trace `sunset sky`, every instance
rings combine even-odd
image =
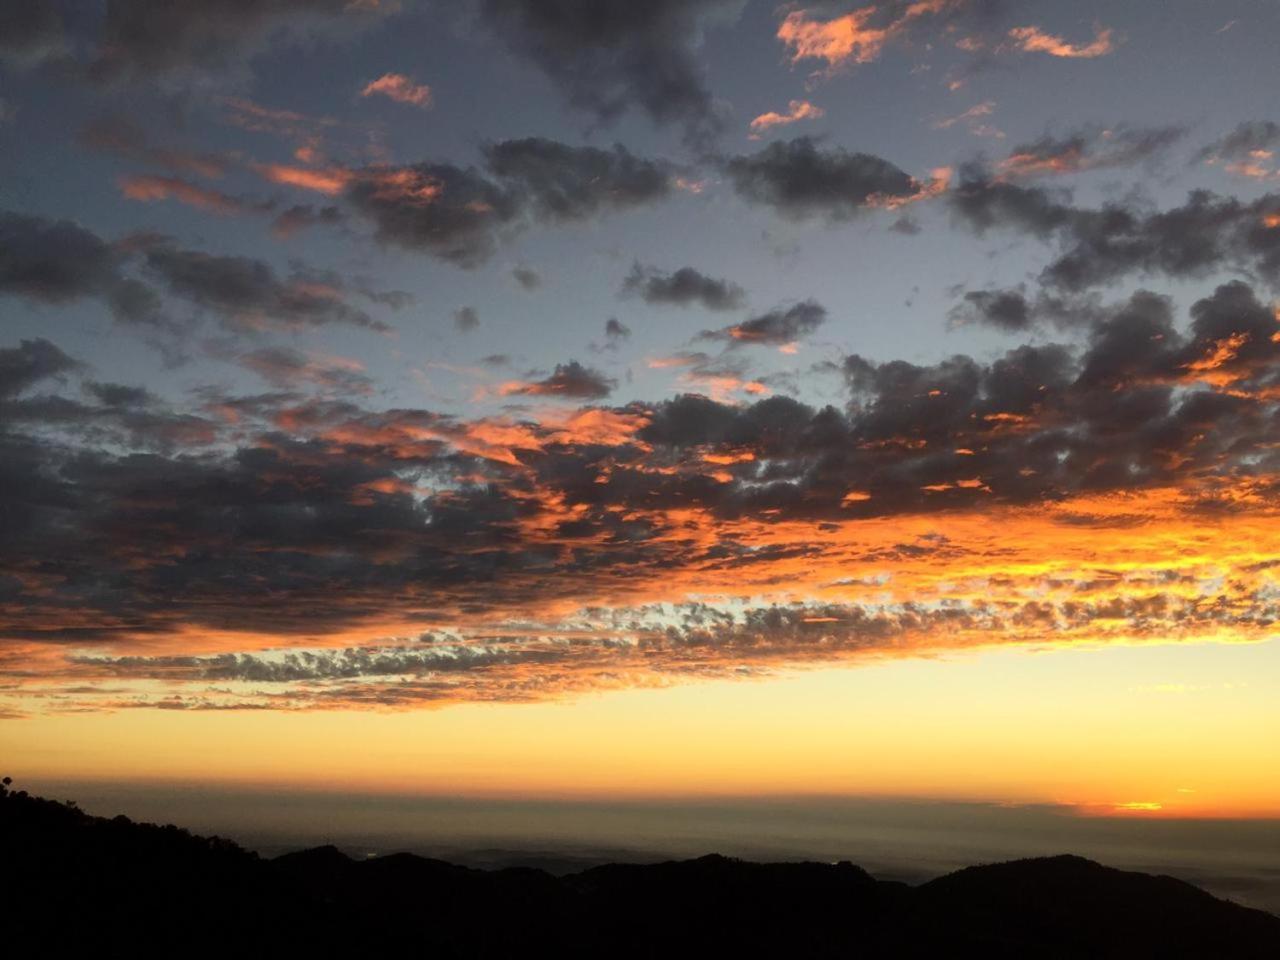
[[[1087,816],[1262,818],[1280,816],[1280,121],[1275,111],[1280,5],[1262,0],[931,0],[799,5],[750,0],[110,0],[0,5],[0,770],[26,779],[404,795],[560,799],[803,796],[1049,805]]]

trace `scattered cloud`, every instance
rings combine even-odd
[[[825,116],[825,110],[805,100],[790,100],[786,114],[770,111],[759,115],[750,122],[749,129],[753,138],[757,138],[766,131],[779,126],[786,126],[804,120],[819,119]]]
[[[1095,27],[1095,36],[1091,42],[1080,44],[1073,44],[1036,26],[1020,26],[1010,30],[1008,35],[1021,51],[1045,53],[1056,58],[1090,59],[1108,55],[1114,51],[1113,31],[1109,28]]]
[[[540,274],[530,267],[518,265],[511,270],[512,277],[523,290],[530,292],[537,290],[542,286],[543,280]]]
[[[920,20],[962,6],[964,0],[917,0],[904,6],[899,5],[883,9],[872,4],[836,17],[824,18],[813,10],[793,9],[788,11],[777,29],[777,37],[785,46],[792,63],[813,59],[826,61],[828,72],[850,65],[867,63],[879,59],[886,45],[904,35]]]
[[[256,373],[273,386],[288,389],[294,389],[303,386],[312,386],[346,396],[371,393],[374,383],[365,373],[362,363],[346,358],[308,353],[285,347],[266,347],[240,354],[235,361]]]
[[[635,262],[624,281],[620,293],[624,296],[637,296],[647,303],[655,305],[691,306],[696,304],[710,310],[721,311],[740,309],[745,303],[745,290],[732,282],[707,276],[692,267],[682,267],[670,273]]]
[[[265,346],[233,355],[276,390],[262,395],[203,394],[201,411],[183,411],[137,387],[87,380],[84,367],[45,340],[0,350],[0,470],[12,509],[0,561],[24,576],[7,584],[0,633],[28,647],[16,696],[38,695],[46,681],[158,683],[181,693],[190,684],[239,684],[229,696],[280,709],[562,696],[586,689],[731,674],[735,670],[997,643],[1157,642],[1268,637],[1278,613],[1271,573],[1280,562],[1274,512],[1280,361],[1274,312],[1248,284],[1228,282],[1194,304],[1184,327],[1169,299],[1145,291],[1097,310],[1078,346],[1022,345],[988,361],[960,355],[925,364],[848,356],[839,366],[848,402],[814,408],[748,379],[742,355],[685,354],[650,362],[697,378],[703,393],[617,406],[561,404],[513,416],[462,419],[419,409],[366,409],[354,361]],[[600,401],[612,385],[599,373],[572,361],[499,391],[505,396]],[[45,563],[74,554],[76,565]]]
[[[740,323],[714,331],[705,331],[699,336],[703,339],[725,340],[734,345],[759,345],[785,347],[812,333],[826,321],[827,311],[822,305],[811,299],[784,308],[780,307]]]
[[[995,168],[1001,176],[1016,178],[1071,174],[1100,169],[1112,169],[1159,162],[1186,134],[1185,128],[1172,126],[1152,128],[1121,126],[1106,128],[1091,128],[1060,136],[1045,135],[1036,140],[1016,146]]]
[[[725,164],[725,171],[738,195],[749,202],[768,206],[788,219],[824,218],[833,221],[846,220],[869,208],[895,208],[944,191],[951,171],[938,170],[930,181],[919,181],[890,162],[872,154],[850,152],[838,146],[828,146],[810,137],[799,137],[786,141],[775,141],[755,154],[730,157]]]
[[[376,95],[385,97],[398,103],[425,108],[431,107],[433,100],[433,95],[430,86],[417,83],[405,75],[396,73],[385,73],[381,77],[366,84],[361,91],[361,97],[366,98]]]
[[[542,379],[529,381],[514,381],[503,384],[498,391],[501,396],[542,396],[569,399],[598,399],[609,396],[617,382],[597,371],[584,366],[575,360],[564,364],[558,364],[552,374]]]
[[[566,0],[482,0],[480,7],[485,22],[513,50],[541,69],[574,107],[589,112],[606,125],[636,107],[656,123],[678,125],[688,143],[703,148],[723,129],[722,115],[709,90],[696,54],[706,23],[736,14],[736,0],[653,0],[639,5],[628,0],[598,0],[588,5]]]
[[[1219,166],[1228,173],[1256,180],[1269,180],[1280,179],[1280,167],[1275,158],[1276,150],[1280,148],[1280,124],[1270,121],[1248,121],[1240,124],[1230,133],[1205,147],[1197,153],[1196,159],[1212,166]]]
[[[123,196],[131,200],[148,203],[172,199],[189,206],[221,216],[237,215],[256,210],[262,211],[263,205],[194,184],[177,177],[145,175],[125,175],[118,178],[118,185]]]
[[[237,0],[233,3],[158,3],[153,0],[115,0],[106,7],[90,65],[90,76],[101,82],[137,81],[199,84],[238,79],[249,58],[281,34],[297,36],[332,30],[347,32],[377,21],[384,14],[379,4],[353,3],[348,0]]]
[[[1068,193],[999,180],[978,167],[965,167],[948,200],[957,219],[981,234],[992,228],[1010,229],[1060,244],[1059,255],[1039,274],[1042,285],[1076,293],[1133,276],[1165,275],[1186,278],[1203,276],[1223,267],[1252,270],[1268,285],[1280,285],[1280,232],[1269,226],[1274,215],[1280,224],[1280,196],[1269,193],[1248,203],[1201,190],[1193,191],[1182,206],[1154,212],[1132,200],[1117,200],[1097,208],[1073,206]]]

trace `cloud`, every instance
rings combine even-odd
[[[236,362],[256,373],[273,386],[290,389],[308,385],[344,395],[357,395],[372,392],[373,383],[365,373],[363,365],[347,358],[310,354],[286,347],[266,347],[238,355]]]
[[[699,336],[703,339],[726,340],[733,345],[753,345],[786,346],[803,338],[814,331],[826,321],[827,310],[820,304],[810,298],[786,308],[778,308],[735,325],[730,326],[714,331],[705,331]]]
[[[1114,51],[1113,32],[1110,28],[1095,27],[1095,38],[1087,44],[1072,44],[1062,38],[1045,32],[1037,26],[1022,26],[1013,28],[1008,32],[1008,36],[1016,43],[1017,48],[1025,52],[1041,52],[1057,58],[1088,59],[1104,56]]]
[[[379,5],[338,0],[209,0],[197,3],[173,3],[166,0],[115,0],[107,5],[90,70],[92,77],[105,82],[125,80],[211,82],[229,75],[234,78],[250,55],[262,49],[269,39],[284,34],[298,35],[336,27],[347,33],[380,16]]]
[[[592,147],[574,147],[544,138],[534,137],[488,144],[484,149],[488,168],[510,190],[530,205],[537,216],[554,221],[570,221],[586,219],[608,210],[622,210],[647,204],[668,196],[672,190],[673,170],[664,163],[635,156],[618,143],[610,151]]]
[[[949,202],[958,219],[980,233],[996,228],[1011,229],[1060,244],[1058,255],[1039,275],[1042,285],[1076,293],[1130,276],[1159,274],[1179,278],[1198,278],[1220,268],[1250,270],[1271,286],[1280,283],[1280,232],[1271,223],[1280,224],[1280,196],[1268,194],[1248,203],[1200,190],[1191,192],[1183,205],[1154,213],[1129,200],[1114,201],[1097,208],[1075,207],[1067,193],[993,179],[979,168],[964,169],[959,184],[950,191]]]
[[[680,126],[687,142],[703,147],[723,128],[720,114],[705,81],[697,56],[705,21],[734,13],[739,5],[735,0],[653,0],[641,4],[620,0],[480,0],[484,21],[515,51],[539,67],[575,107],[593,114],[600,123],[612,123],[634,106],[656,123]]]
[[[790,100],[788,106],[788,111],[784,114],[771,111],[759,115],[750,122],[749,127],[752,135],[757,136],[775,127],[786,126],[802,120],[817,119],[825,116],[825,110],[807,101],[801,100]]]
[[[540,137],[489,143],[483,149],[489,175],[476,169],[428,163],[399,167],[379,166],[341,172],[340,183],[351,206],[374,223],[379,241],[424,251],[463,268],[476,268],[494,254],[502,237],[534,222],[564,224],[653,203],[669,195],[674,186],[674,172],[667,164],[635,156],[618,144],[611,149],[574,147]]]
[[[1280,124],[1270,121],[1248,121],[1240,124],[1230,133],[1205,147],[1197,153],[1196,159],[1210,165],[1221,165],[1228,173],[1257,180],[1280,179],[1280,173],[1275,162],[1275,151],[1280,142]]]
[[[1021,291],[1006,290],[1002,291],[971,291],[964,294],[964,309],[952,313],[953,318],[962,321],[983,323],[1010,332],[1024,331],[1032,326],[1032,308]]]
[[[475,268],[493,255],[503,230],[514,228],[521,209],[521,200],[476,171],[445,164],[423,164],[408,167],[367,169],[351,180],[344,195],[356,212],[373,222],[378,241],[428,253],[463,268]]]
[[[62,15],[56,5],[38,0],[14,0],[0,7],[0,61],[21,68],[34,66],[66,54],[66,43]]]
[[[1091,170],[1127,167],[1160,160],[1168,150],[1185,136],[1185,127],[1135,128],[1122,125],[1114,128],[1092,128],[1062,136],[1046,135],[1036,140],[1015,147],[1008,156],[997,164],[996,169],[1001,176],[1012,178],[1027,178],[1040,176],[1077,173]]]
[[[847,220],[868,208],[893,208],[922,198],[945,187],[945,180],[940,178],[931,183],[922,183],[888,161],[870,154],[849,152],[839,147],[829,147],[810,137],[800,137],[787,141],[776,141],[755,154],[732,157],[725,162],[725,170],[739,196],[750,202],[769,206],[783,216],[795,220],[821,217],[833,221]]]
[[[469,421],[420,409],[366,409],[357,394],[298,395],[292,372],[335,359],[262,353],[263,368],[280,374],[277,392],[242,397],[203,392],[190,412],[128,385],[86,382],[77,396],[30,389],[74,368],[56,347],[23,345],[0,354],[4,399],[0,476],[9,523],[0,545],[0,636],[27,651],[5,702],[104,678],[182,694],[216,676],[247,702],[278,708],[348,707],[562,696],[607,685],[638,685],[819,662],[1000,643],[1151,642],[1268,638],[1280,613],[1270,572],[1280,561],[1276,516],[1280,348],[1272,307],[1238,281],[1195,302],[1184,324],[1168,299],[1145,291],[1103,308],[1079,330],[1081,344],[1020,346],[988,360],[959,355],[927,364],[848,357],[840,366],[848,402],[818,408],[781,395],[743,403],[743,353],[670,357],[672,370],[739,375],[734,397],[685,395],[618,406],[562,404]],[[599,400],[601,375],[572,362],[508,395]],[[838,590],[839,600],[794,602]],[[90,696],[76,708],[107,709]]]
[[[361,97],[365,98],[375,95],[383,96],[400,103],[425,108],[431,107],[433,96],[430,87],[423,84],[418,84],[405,75],[396,73],[387,73],[365,85],[361,91]]]
[[[309,204],[297,204],[289,207],[279,213],[271,223],[271,232],[277,239],[287,239],[302,231],[318,225],[336,226],[344,222],[345,218],[338,207],[330,205],[318,208]]]
[[[866,63],[878,60],[888,43],[905,35],[921,18],[941,14],[963,6],[963,0],[921,0],[905,5],[866,6],[839,16],[823,19],[816,15],[813,10],[790,9],[778,27],[776,37],[786,46],[791,63],[812,59],[825,60],[828,72],[849,65]]]
[[[158,167],[174,173],[216,179],[225,175],[231,165],[232,159],[221,153],[199,152],[151,144],[142,128],[128,118],[117,116],[107,116],[93,119],[80,133],[79,142],[90,149],[115,155],[147,166]]]
[[[1006,137],[1005,133],[986,120],[995,113],[996,105],[995,100],[986,100],[956,115],[942,118],[933,122],[932,126],[936,129],[950,129],[959,124],[964,124],[972,135],[1002,139]]]
[[[726,352],[714,357],[702,351],[682,351],[666,356],[650,359],[647,365],[652,369],[679,369],[679,382],[682,386],[697,391],[698,399],[706,399],[717,404],[735,404],[742,395],[756,398],[769,395],[771,391],[765,383],[751,375],[749,362],[739,353]]]
[[[598,399],[608,396],[616,385],[615,381],[592,369],[584,366],[575,360],[564,364],[558,364],[550,376],[535,381],[515,381],[504,384],[498,389],[501,396],[547,396],[571,399]]]
[[[527,292],[531,292],[540,288],[542,284],[542,278],[539,273],[531,268],[523,266],[517,266],[512,269],[511,274],[521,288]]]
[[[631,335],[631,329],[622,323],[616,318],[610,318],[605,325],[605,335],[608,342],[615,343],[629,339]]]
[[[956,325],[982,324],[1010,333],[1027,331],[1048,322],[1061,329],[1083,326],[1096,321],[1100,315],[1099,305],[1095,297],[1063,297],[1051,295],[1042,290],[1033,297],[1027,297],[1025,287],[1018,288],[974,291],[965,292],[960,303],[949,312],[949,320]]]
[[[162,244],[146,251],[143,260],[145,273],[172,294],[200,309],[210,311],[231,327],[248,330],[274,326],[295,329],[332,324],[352,325],[380,332],[389,331],[389,326],[350,304],[341,280],[333,273],[316,273],[296,266],[288,277],[282,279],[268,263],[251,257],[216,255]]]
[[[196,185],[177,177],[141,175],[128,175],[119,177],[118,182],[121,192],[127,199],[148,203],[173,199],[197,209],[223,216],[237,215],[263,209],[264,205]]]
[[[86,298],[100,299],[108,305],[116,319],[128,322],[156,322],[159,305],[154,293],[143,284],[121,272],[125,254],[90,231],[68,220],[55,221],[0,210],[0,294],[18,295],[35,301],[56,305]]]
[[[454,323],[457,329],[463,332],[469,332],[479,327],[480,323],[480,319],[478,313],[474,307],[468,306],[464,306],[454,311],[453,317]]]
[[[707,276],[691,267],[682,267],[670,273],[636,262],[624,281],[620,293],[625,296],[639,296],[644,302],[655,305],[689,306],[697,304],[709,310],[722,311],[739,309],[745,303],[745,291],[738,285],[728,281]]]
[[[279,185],[288,186],[334,196],[342,193],[354,179],[353,172],[339,167],[313,168],[286,164],[270,163],[268,164],[253,164],[253,169],[266,180]]]
[[[79,368],[79,364],[50,342],[42,338],[31,340],[21,340],[17,348],[0,348],[0,400],[18,395],[38,382]]]

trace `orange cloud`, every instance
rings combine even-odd
[[[416,83],[405,75],[396,73],[387,73],[376,80],[369,82],[361,91],[362,98],[377,95],[384,96],[396,102],[425,108],[432,105],[432,92],[429,86]]]
[[[790,100],[787,113],[783,114],[771,111],[760,115],[753,119],[749,126],[754,138],[758,138],[759,134],[774,127],[788,125],[805,119],[817,119],[825,116],[825,110],[807,101],[801,100]]]
[[[886,38],[886,31],[867,28],[866,23],[875,11],[875,7],[867,7],[837,18],[825,21],[814,20],[806,10],[791,11],[779,26],[777,36],[789,49],[792,63],[805,59],[824,59],[832,68],[850,61],[857,63],[869,62],[879,57]]]
[[[964,124],[973,135],[1001,139],[1005,138],[1005,133],[984,120],[994,114],[996,105],[995,101],[987,100],[958,114],[935,121],[932,125],[935,129],[949,129],[959,124]]]
[[[443,191],[443,185],[438,179],[410,168],[398,168],[371,172],[365,175],[364,180],[374,186],[373,199],[383,201],[424,206],[437,200]]]
[[[1113,31],[1109,28],[1095,27],[1095,38],[1091,43],[1079,45],[1072,44],[1059,37],[1046,33],[1036,26],[1025,26],[1011,29],[1008,34],[1016,43],[1018,48],[1026,52],[1042,52],[1058,58],[1095,58],[1109,54],[1115,49],[1113,41]]]
[[[872,26],[879,9],[874,6],[867,6],[835,18],[824,20],[816,18],[811,11],[801,9],[789,12],[779,26],[775,36],[787,46],[792,64],[807,59],[826,60],[829,71],[850,64],[868,63],[878,59],[887,43],[907,29],[913,21],[927,15],[937,14],[950,7],[958,5],[959,0],[922,0],[908,6],[899,17],[882,26]]]
[[[175,177],[143,175],[127,175],[119,178],[118,185],[124,196],[129,199],[142,202],[153,202],[173,199],[190,206],[220,215],[231,215],[245,212],[246,206],[243,201],[215,190],[204,188]]]
[[[1085,168],[1084,152],[1079,148],[1072,148],[1055,155],[1043,155],[1031,152],[1015,153],[1000,161],[996,167],[1003,177],[1025,177],[1046,174],[1061,174],[1077,172]]]
[[[351,171],[341,168],[313,169],[282,164],[254,164],[252,168],[268,181],[279,184],[296,187],[332,196],[342,192],[355,176]]]
[[[954,172],[951,167],[940,167],[931,171],[931,179],[927,181],[917,181],[913,179],[913,184],[916,188],[914,193],[903,195],[873,194],[866,199],[867,206],[892,210],[941,195],[948,189]]]

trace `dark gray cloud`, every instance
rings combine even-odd
[[[617,382],[594,369],[585,366],[574,359],[567,363],[557,364],[552,374],[544,378],[527,382],[518,382],[506,385],[503,389],[504,395],[550,396],[579,399],[599,399],[609,396]]]
[[[0,6],[0,62],[7,62],[21,67],[34,65],[64,52],[65,43],[63,19],[57,6],[49,0],[8,0]]]
[[[0,486],[7,512],[0,557],[6,601],[0,608],[0,634],[80,644],[117,635],[169,631],[174,623],[299,635],[418,608],[507,614],[531,603],[580,598],[583,579],[600,575],[611,583],[686,566],[743,566],[822,547],[792,543],[755,551],[730,538],[691,541],[681,527],[692,508],[719,519],[830,521],[1046,502],[1097,492],[1185,488],[1187,510],[1253,510],[1216,483],[1248,477],[1257,497],[1273,497],[1279,454],[1280,345],[1271,308],[1246,284],[1230,282],[1195,304],[1183,329],[1168,299],[1144,292],[1100,313],[1078,349],[1053,344],[1017,347],[988,362],[960,355],[930,365],[849,357],[842,366],[850,402],[817,408],[782,395],[740,405],[693,395],[590,412],[634,426],[603,439],[527,422],[492,447],[492,427],[415,409],[367,410],[350,398],[304,397],[289,388],[256,397],[206,397],[206,415],[185,413],[124,385],[85,385],[82,400],[29,390],[71,362],[43,346],[4,353],[6,392],[0,437]],[[570,362],[543,379],[515,385],[510,395],[601,399],[611,384],[597,371]],[[896,547],[904,557],[952,549],[933,541]],[[1247,615],[1275,608],[1274,598]]]
[[[949,313],[949,320],[956,325],[976,324],[989,326],[1010,333],[1026,331],[1034,327],[1050,324],[1059,329],[1079,327],[1099,320],[1101,312],[1097,297],[1088,295],[1056,296],[1041,290],[1030,297],[1024,284],[1014,288],[964,292],[960,302]]]
[[[150,142],[144,130],[129,118],[117,115],[95,117],[80,133],[78,142],[90,149],[111,154],[143,165],[161,168],[178,174],[192,174],[207,177],[219,177],[225,174],[232,164],[232,158],[220,153],[202,152],[156,145]]]
[[[451,165],[426,163],[400,168],[370,168],[355,178],[345,195],[355,210],[373,222],[377,240],[409,249],[421,250],[466,269],[478,266],[492,255],[504,230],[513,228],[522,208],[522,200],[471,168],[464,169]]]
[[[150,406],[158,402],[146,388],[122,384],[96,381],[85,381],[82,385],[84,392],[102,406],[116,408],[140,408]]]
[[[604,326],[604,339],[602,343],[593,341],[588,345],[592,352],[599,354],[608,351],[617,351],[631,336],[631,329],[615,317],[609,317]]]
[[[541,137],[490,143],[483,148],[488,174],[476,169],[429,163],[395,168],[370,167],[355,173],[345,195],[354,208],[374,223],[378,240],[425,252],[464,268],[474,268],[488,260],[504,237],[534,222],[569,223],[651,203],[666,197],[673,188],[673,169],[667,163],[635,156],[619,144],[611,149],[575,147]]]
[[[345,395],[356,395],[372,392],[373,383],[357,364],[321,356],[311,356],[291,347],[263,347],[241,354],[235,359],[239,364],[255,372],[273,386],[291,389],[310,386]]]
[[[22,340],[15,348],[0,348],[0,400],[18,395],[39,381],[77,369],[80,365],[43,337],[32,340]]]
[[[970,291],[963,296],[964,306],[952,312],[952,319],[964,322],[978,322],[1010,332],[1025,331],[1033,324],[1032,308],[1023,292],[1016,290],[997,290],[993,291]]]
[[[265,324],[293,328],[338,324],[346,324],[386,332],[390,327],[347,302],[342,280],[332,273],[311,271],[296,265],[288,277],[282,278],[264,261],[242,256],[221,256],[159,244],[148,250],[144,257],[145,271],[172,294],[216,315],[225,323],[235,328],[254,329]]]
[[[336,226],[344,223],[345,217],[338,207],[331,205],[316,207],[310,204],[301,204],[291,206],[280,212],[273,220],[271,226],[272,235],[280,239],[287,239],[302,231],[318,226]]]
[[[1196,155],[1198,161],[1245,162],[1255,159],[1258,151],[1273,151],[1280,143],[1280,125],[1273,121],[1247,121],[1240,124],[1228,134],[1202,148]]]
[[[33,300],[53,304],[61,304],[84,298],[97,298],[107,303],[116,319],[132,322],[155,322],[160,304],[150,289],[120,272],[126,254],[78,224],[67,220],[56,221],[0,210],[0,294],[18,295]]]
[[[529,205],[536,217],[556,221],[583,220],[609,210],[620,210],[644,205],[667,196],[672,190],[673,171],[669,164],[636,156],[619,144],[608,150],[592,147],[575,147],[545,138],[532,137],[489,144],[483,149],[488,168],[512,192]]]
[[[1058,135],[1047,134],[1035,140],[1015,146],[999,165],[1000,172],[1006,176],[1027,177],[1075,173],[1091,170],[1108,169],[1158,163],[1186,134],[1186,128],[1173,126],[1148,128],[1118,125],[1109,128],[1091,127],[1071,133]]]
[[[558,650],[515,645],[489,646],[474,644],[458,644],[446,646],[407,647],[403,646],[357,647],[334,650],[307,650],[286,652],[277,657],[249,654],[225,654],[208,657],[159,657],[73,658],[73,662],[96,667],[117,676],[181,677],[187,679],[220,682],[289,683],[370,677],[402,676],[473,671],[501,665],[524,664],[548,664],[565,660],[571,652],[567,647]]]
[[[511,272],[512,276],[523,290],[531,292],[540,288],[542,284],[542,278],[539,273],[531,268],[523,266],[515,266]]]
[[[294,328],[331,324],[349,324],[385,333],[391,327],[351,304],[346,282],[332,271],[316,271],[294,262],[287,276],[281,277],[269,263],[249,257],[216,255],[174,246],[167,238],[142,234],[111,244],[72,221],[55,221],[0,211],[0,292],[54,305],[90,298],[105,303],[115,319],[176,333],[182,328],[165,312],[159,290],[219,319],[225,325],[239,329],[254,329],[266,325]],[[374,302],[394,307],[404,305],[404,294],[396,291],[380,292],[361,287],[357,292]],[[141,276],[129,276],[124,268],[134,267]]]
[[[1183,205],[1155,212],[1130,201],[1115,201],[1096,208],[1074,207],[1069,192],[993,179],[978,168],[965,168],[959,184],[948,194],[956,218],[981,234],[993,228],[1009,229],[1059,243],[1058,255],[1039,275],[1042,285],[1073,293],[1121,280],[1127,276],[1160,274],[1174,278],[1195,279],[1221,269],[1251,272],[1273,287],[1280,283],[1280,230],[1271,224],[1280,212],[1280,195],[1270,193],[1248,203],[1202,190],[1192,191]]]
[[[273,35],[283,32],[307,32],[340,23],[345,33],[378,15],[378,4],[353,3],[349,0],[112,0],[106,6],[95,55],[90,67],[91,75],[100,80],[152,80],[167,76],[211,77],[234,72]]]
[[[870,206],[902,201],[918,195],[921,184],[895,165],[877,156],[849,151],[837,146],[829,146],[810,136],[773,142],[755,154],[732,157],[725,161],[724,168],[736,192],[747,201],[771,207],[782,216],[792,219],[823,218],[836,221],[849,219]]]
[[[22,340],[17,348],[0,348],[0,447],[16,450],[15,468],[39,470],[39,464],[33,461],[23,466],[23,456],[33,454],[35,449],[20,431],[34,427],[45,432],[45,460],[52,459],[63,441],[88,450],[98,445],[116,445],[128,449],[171,452],[176,448],[188,450],[205,445],[213,439],[213,425],[201,416],[166,409],[145,387],[83,379],[87,367],[45,339]],[[79,394],[91,402],[86,403],[57,391],[21,396],[36,384],[53,379],[64,380],[68,374],[78,375]]]
[[[453,316],[454,323],[457,329],[464,332],[469,332],[476,329],[480,326],[480,320],[479,315],[475,308],[471,306],[463,306],[454,311]]]
[[[779,346],[795,342],[813,332],[827,320],[827,310],[811,298],[786,308],[780,307],[737,324],[713,331],[705,331],[700,335],[700,339],[725,340],[735,345],[758,345]]]
[[[681,267],[671,273],[635,262],[630,272],[623,282],[621,293],[628,296],[638,296],[648,304],[686,306],[697,304],[711,310],[732,310],[741,308],[745,301],[745,292],[740,286],[724,279],[712,278],[691,267]]]
[[[688,143],[703,147],[720,131],[722,123],[696,56],[704,20],[712,14],[736,12],[738,0],[651,0],[642,4],[624,0],[479,0],[484,19],[511,48],[538,66],[577,108],[590,112],[601,122],[609,124],[633,106],[639,108],[658,124],[679,124]]]

